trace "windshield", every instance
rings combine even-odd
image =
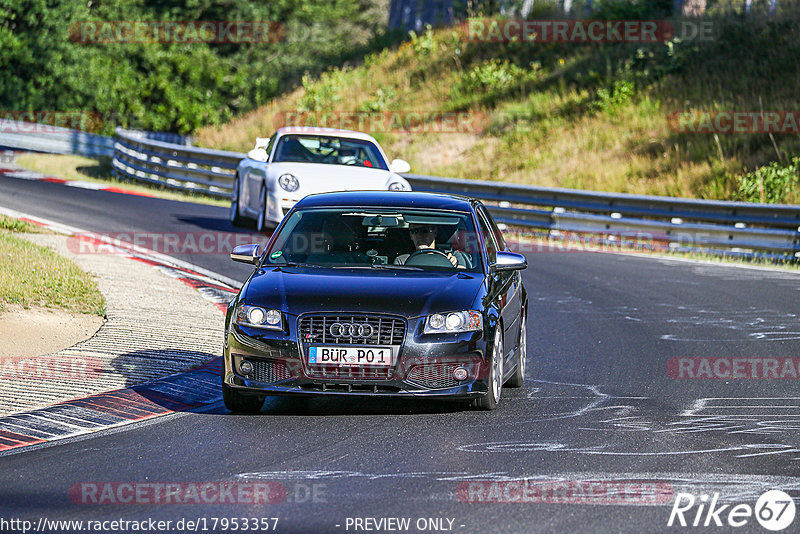
[[[334,268],[364,268],[410,270],[481,272],[481,256],[471,214],[441,211],[404,209],[366,209],[347,208],[299,210],[291,214],[267,253],[264,265],[299,265]]]
[[[319,135],[285,135],[280,138],[273,162],[297,162],[354,166],[389,170],[378,148],[371,142],[347,138],[317,136]]]

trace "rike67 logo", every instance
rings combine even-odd
[[[720,493],[714,493],[710,501],[708,495],[702,495],[698,498],[688,493],[677,493],[667,525],[671,527],[675,525],[696,527],[725,526],[736,528],[747,525],[754,516],[758,523],[764,528],[771,531],[782,531],[791,525],[795,517],[796,507],[792,497],[780,490],[770,490],[761,495],[756,502],[754,508],[747,504],[718,504]]]

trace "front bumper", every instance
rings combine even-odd
[[[297,195],[285,191],[277,187],[276,190],[270,193],[267,203],[267,208],[266,219],[274,223],[280,223],[283,218],[300,199]]]
[[[404,341],[399,347],[395,365],[386,373],[355,367],[335,371],[336,376],[322,376],[309,365],[304,343],[299,343],[297,337],[297,321],[294,317],[283,331],[263,330],[231,325],[227,332],[224,353],[223,382],[241,393],[308,396],[349,396],[416,397],[458,399],[472,399],[485,396],[488,391],[488,366],[485,361],[486,337],[483,332],[427,335],[422,334],[422,319],[408,319]],[[254,365],[255,371],[245,375],[239,366],[244,359]],[[467,370],[467,379],[457,381],[452,373],[457,367]]]

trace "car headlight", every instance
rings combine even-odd
[[[292,192],[296,191],[299,187],[299,180],[293,175],[288,173],[281,175],[278,179],[278,183],[282,189],[288,192]]]
[[[406,189],[405,185],[401,182],[393,182],[389,185],[388,190],[393,191],[405,191]]]
[[[243,326],[273,329],[282,329],[282,313],[276,310],[269,310],[256,306],[240,305],[236,312],[236,324]]]
[[[452,333],[474,331],[478,331],[482,329],[482,314],[476,311],[471,310],[467,311],[462,311],[438,314],[433,314],[427,317],[424,328],[424,334],[437,333]]]

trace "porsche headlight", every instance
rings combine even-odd
[[[245,305],[244,304],[239,306],[236,312],[235,320],[238,325],[259,328],[278,329],[282,329],[282,314],[276,310],[268,310],[260,307]]]
[[[478,331],[482,329],[482,314],[476,311],[471,310],[467,311],[462,311],[438,314],[432,314],[426,318],[424,329],[424,334],[439,333],[452,333],[474,331]]]
[[[287,173],[282,175],[278,179],[278,183],[282,189],[288,192],[292,192],[296,191],[299,187],[299,182],[297,178],[291,174]]]
[[[393,191],[405,191],[406,189],[405,185],[401,182],[393,182],[389,185],[388,190]]]

